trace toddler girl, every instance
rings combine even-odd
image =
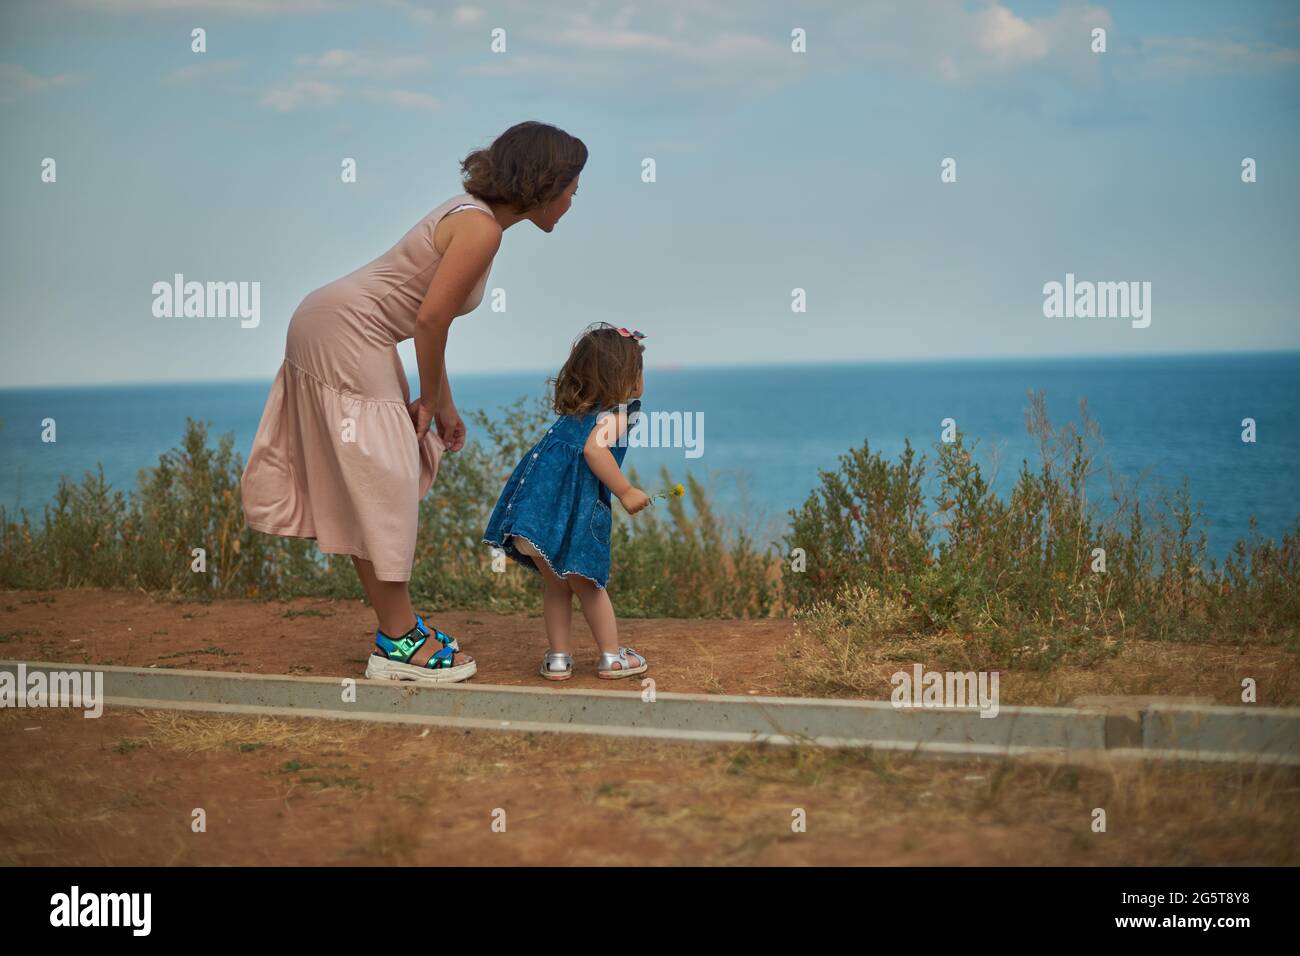
[[[599,323],[588,328],[575,342],[568,359],[553,382],[553,406],[559,417],[514,469],[491,515],[483,539],[542,577],[544,617],[549,646],[540,673],[548,680],[565,680],[573,675],[573,661],[570,649],[571,596],[576,593],[599,649],[598,676],[609,680],[646,673],[648,661],[631,648],[619,646],[614,610],[606,589],[610,566],[611,492],[629,515],[644,509],[651,501],[643,490],[633,487],[619,470],[627,448],[621,440],[639,413],[643,382],[641,333]]]

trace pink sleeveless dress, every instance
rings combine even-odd
[[[441,257],[433,245],[434,228],[445,215],[464,208],[492,212],[485,202],[465,193],[439,205],[410,229],[394,247],[362,268],[307,295],[289,322],[285,357],[272,386],[240,485],[247,526],[266,533],[315,539],[321,552],[354,555],[373,562],[378,579],[409,581],[415,550],[419,502],[432,486],[445,447],[433,428],[418,442],[407,407],[410,392],[396,345],[414,335],[417,313]],[[480,305],[489,273],[485,272],[456,315],[464,315]]]

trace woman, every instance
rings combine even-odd
[[[507,130],[487,149],[474,151],[461,163],[465,192],[442,203],[417,223],[392,249],[362,268],[307,295],[289,323],[285,359],[274,381],[242,479],[241,492],[247,525],[265,533],[316,539],[321,552],[350,555],[378,620],[377,645],[367,667],[366,677],[435,682],[467,680],[477,666],[451,636],[415,615],[408,590],[416,540],[419,502],[432,485],[442,453],[463,448],[466,429],[453,401],[445,366],[445,351],[451,320],[478,307],[504,230],[526,219],[548,234],[569,208],[588,154],[584,143],[551,125],[526,121]],[[421,392],[413,402],[396,345],[414,336]]]

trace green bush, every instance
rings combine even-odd
[[[739,617],[771,615],[777,606],[779,580],[774,557],[766,550],[760,550],[741,527],[733,528],[711,508],[705,488],[692,477],[686,477],[684,497],[661,499],[631,518],[616,507],[612,538],[611,594],[615,595],[618,612],[625,616]],[[660,484],[646,491],[652,494],[675,485],[666,468],[660,472]],[[643,488],[635,469],[628,469],[629,481]]]
[[[1082,405],[1081,426],[1052,427],[1041,395],[1032,395],[1025,422],[1039,449],[1034,465],[1023,461],[1007,496],[995,494],[965,437],[936,446],[931,490],[926,490],[929,462],[908,443],[897,461],[888,461],[866,443],[848,452],[790,516],[783,557],[752,539],[741,524],[714,512],[706,487],[687,477],[685,497],[662,500],[631,519],[615,507],[610,588],[621,616],[742,617],[794,612],[806,622],[836,621],[837,607],[858,608],[858,620],[831,628],[852,641],[883,639],[879,621],[888,621],[892,633],[917,636],[958,635],[965,656],[1046,667],[1061,659],[1092,660],[1124,636],[1182,640],[1297,642],[1300,620],[1300,523],[1278,543],[1262,538],[1255,524],[1220,565],[1207,559],[1205,533],[1185,487],[1145,504],[1115,481],[1108,510],[1087,496],[1100,467],[1100,432]],[[188,418],[181,444],[140,474],[130,494],[111,489],[98,468],[76,485],[65,478],[39,522],[0,510],[0,585],[10,588],[130,587],[190,597],[362,596],[350,558],[321,554],[313,541],[262,534],[244,527],[239,485],[244,464],[228,434],[211,447],[206,425]],[[461,451],[444,457],[433,491],[421,502],[412,591],[420,605],[536,612],[541,607],[538,578],[510,562],[498,573],[480,536],[508,474],[552,418],[544,402],[518,400],[494,416],[472,414],[474,438]],[[191,571],[194,548],[206,549],[207,574]],[[1091,570],[1096,548],[1106,550],[1106,574]],[[675,483],[665,470],[651,492]]]
[[[806,571],[789,559],[782,563],[785,596],[815,630],[826,625],[829,606],[865,607],[882,600],[905,602],[911,634],[961,633],[976,642],[967,650],[977,657],[1048,666],[1063,658],[1093,660],[1120,637],[1215,641],[1295,640],[1300,618],[1300,525],[1278,545],[1260,538],[1253,522],[1251,539],[1237,543],[1221,569],[1206,557],[1206,537],[1185,486],[1145,507],[1113,480],[1113,508],[1105,511],[1087,497],[1091,478],[1100,472],[1101,433],[1081,403],[1081,425],[1051,426],[1042,394],[1032,394],[1025,424],[1039,446],[1037,463],[1023,462],[1008,496],[995,495],[963,436],[936,446],[935,485],[928,502],[922,490],[927,464],[908,444],[897,463],[887,462],[866,444],[841,457],[839,470],[821,473],[821,484],[792,515],[786,550],[804,549]],[[873,625],[832,630],[880,638]],[[1105,574],[1093,570],[1095,548],[1105,550]]]
[[[65,477],[38,525],[24,512],[12,517],[0,508],[0,585],[11,588],[118,587],[187,596],[288,597],[302,595],[357,597],[364,595],[349,557],[321,554],[312,540],[262,534],[245,527],[239,485],[244,465],[227,433],[211,448],[206,424],[188,419],[180,446],[162,455],[155,467],[142,470],[130,496],[107,486],[100,468],[75,485]],[[492,552],[480,539],[491,511],[513,467],[553,417],[544,402],[519,399],[493,418],[480,411],[470,416],[479,436],[460,451],[444,456],[434,487],[421,503],[411,590],[420,606],[532,611],[541,608],[539,578],[508,561],[503,573],[492,570]],[[650,508],[634,518],[616,518],[610,586],[621,615],[691,616],[769,614],[775,609],[778,583],[773,557],[714,515],[703,486],[690,481],[689,510],[680,499]],[[194,548],[206,551],[206,574],[192,570]]]

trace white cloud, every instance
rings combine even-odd
[[[428,94],[407,90],[396,89],[384,91],[378,94],[380,98],[405,108],[430,111],[438,109],[441,104],[436,98]]]
[[[510,53],[490,55],[461,69],[464,74],[497,78],[525,77],[566,86],[599,84],[598,96],[612,95],[631,86],[692,94],[711,88],[760,93],[799,73],[805,62],[790,51],[784,25],[773,33],[770,24],[755,26],[752,21],[764,11],[748,6],[722,6],[700,1],[664,0],[652,8],[592,3],[580,9],[557,8],[540,17],[530,17],[533,7],[509,6],[509,16],[500,16],[510,31]]]
[[[330,107],[343,100],[360,96],[410,109],[436,110],[441,104],[431,95],[402,88],[386,88],[386,82],[399,76],[428,70],[433,65],[429,57],[422,55],[388,55],[359,50],[331,49],[319,54],[294,57],[292,76],[282,85],[263,93],[260,102],[263,107],[285,112],[309,106]]]
[[[562,29],[549,38],[558,45],[617,52],[641,52],[688,60],[701,64],[756,60],[786,53],[789,49],[769,38],[749,33],[725,32],[721,33],[699,32],[695,34],[669,36],[655,33],[620,29],[603,29],[586,26]]]
[[[794,81],[814,70],[842,71],[881,68],[916,72],[954,84],[995,80],[1028,67],[1042,67],[1087,84],[1094,82],[1099,65],[1088,49],[1092,27],[1111,25],[1109,11],[1083,3],[1066,3],[1046,17],[1021,16],[1000,0],[916,0],[905,3],[849,3],[795,11],[774,0],[734,4],[695,0],[662,0],[651,8],[620,2],[593,1],[580,7],[549,11],[545,17],[528,18],[530,6],[502,0],[513,24],[512,39],[523,32],[529,45],[464,68],[467,74],[502,77],[528,75],[567,84],[592,79],[623,85],[647,82],[689,91],[710,87],[757,91]],[[808,30],[808,53],[796,56],[790,49],[790,30],[796,26]]]
[[[383,77],[425,70],[431,66],[431,59],[422,55],[387,56],[350,50],[335,49],[316,56],[298,56],[293,60],[296,66],[344,76],[367,77]]]
[[[588,27],[575,27],[561,30],[552,35],[552,40],[561,45],[581,47],[589,49],[624,51],[632,50],[658,52],[673,52],[678,49],[677,42],[670,38],[636,31],[603,29]]]
[[[175,11],[203,11],[215,13],[233,13],[249,15],[268,15],[290,13],[319,13],[337,9],[345,5],[337,0],[73,0],[77,6],[109,13],[149,13]]]
[[[433,25],[438,21],[435,13],[430,7],[407,0],[385,0],[386,5],[397,8],[402,11],[414,21],[423,25]]]
[[[1094,27],[1110,28],[1112,21],[1107,9],[1086,4],[1065,3],[1049,16],[1035,17],[1019,16],[1000,0],[988,0],[974,5],[958,0],[918,0],[903,6],[863,6],[841,18],[832,34],[823,40],[839,66],[877,66],[910,70],[954,84],[998,81],[1027,68],[1045,69],[1084,83],[1091,82],[1100,64],[1090,50],[1091,32]]]
[[[231,74],[242,68],[242,64],[238,61],[224,60],[205,60],[176,69],[167,75],[167,81],[173,83],[189,83],[200,82]]]
[[[973,14],[975,46],[999,65],[1008,65],[1041,59],[1049,52],[1051,45],[1046,31],[1018,17],[1005,7],[994,5]]]
[[[316,81],[298,80],[285,86],[265,91],[259,101],[263,107],[282,112],[292,111],[308,106],[332,106],[338,99],[341,92],[336,86]]]
[[[478,22],[484,16],[485,10],[467,5],[457,6],[453,13],[453,18],[457,24],[464,25],[472,25]]]
[[[1159,71],[1169,73],[1206,73],[1283,68],[1300,66],[1300,50],[1267,42],[1249,42],[1205,39],[1182,36],[1157,36],[1141,39],[1140,51],[1150,56],[1150,66]]]
[[[0,63],[0,103],[12,103],[25,96],[73,84],[77,79],[76,74],[60,74],[52,76],[40,76],[32,73],[20,66],[14,64]]]
[[[465,67],[462,71],[465,75],[502,78],[518,76],[538,76],[564,79],[570,81],[578,79],[593,80],[606,75],[600,65],[591,60],[585,61],[550,53],[512,53],[508,55],[492,55],[483,62]]]

